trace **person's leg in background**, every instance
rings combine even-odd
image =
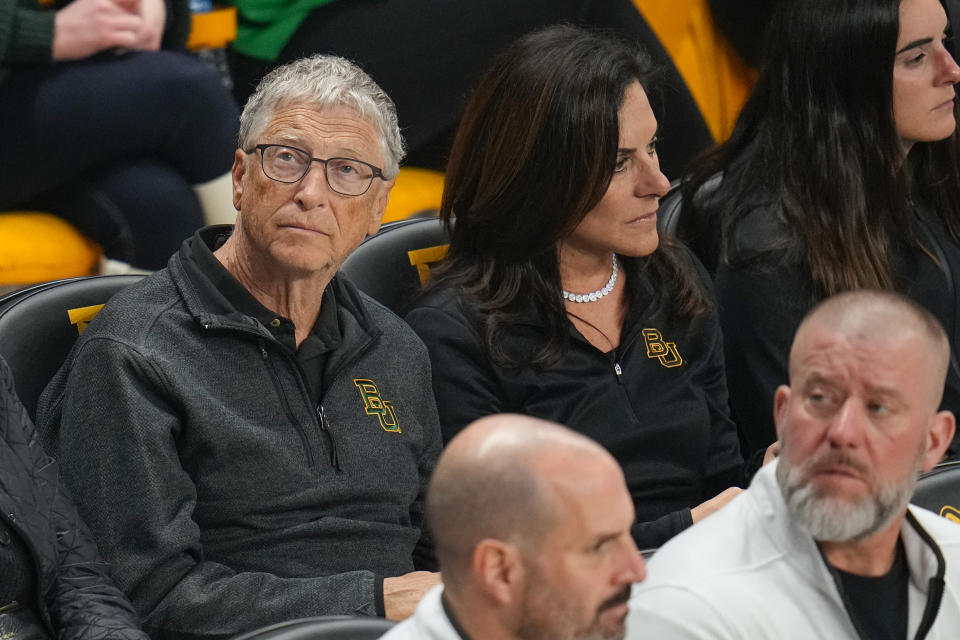
[[[229,172],[236,143],[238,112],[234,100],[223,88],[216,73],[186,54],[162,51],[116,55],[108,52],[79,62],[16,71],[7,78],[0,93],[0,119],[7,131],[0,160],[0,209],[44,207],[74,223],[77,228],[104,246],[108,257],[132,257],[135,267],[161,268],[186,235],[202,224],[205,216],[192,186],[210,182]],[[150,202],[170,204],[159,212]],[[120,185],[124,178],[131,180],[129,189]],[[153,175],[152,181],[141,179],[141,175]],[[218,211],[213,215],[222,218],[229,215]],[[130,172],[123,166],[131,161]]]
[[[245,102],[261,75],[274,66],[302,56],[322,52],[348,57],[362,66],[395,101],[402,129],[410,149],[406,164],[444,170],[446,155],[463,103],[494,55],[515,39],[536,28],[563,21],[616,31],[641,41],[663,72],[660,95],[651,95],[665,140],[661,163],[667,175],[678,176],[682,167],[694,154],[712,144],[710,133],[693,99],[659,41],[630,0],[492,0],[457,2],[446,0],[338,0],[313,10],[285,47],[275,64],[232,53],[232,70],[238,102]]]
[[[44,193],[33,203],[40,209],[48,211],[68,211],[67,219],[103,248],[108,258],[149,270],[163,268],[172,254],[170,247],[177,247],[198,228],[204,225],[204,215],[191,184],[167,163],[155,157],[138,159],[128,159],[109,168],[86,174],[82,178]]]

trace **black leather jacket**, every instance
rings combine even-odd
[[[7,527],[21,538],[29,551],[35,568],[37,581],[36,612],[48,635],[59,640],[93,640],[106,639],[149,640],[140,630],[134,612],[124,596],[114,585],[109,575],[108,566],[100,557],[91,535],[77,514],[73,504],[60,488],[56,463],[43,451],[27,413],[16,397],[12,375],[6,363],[0,358],[0,518]]]

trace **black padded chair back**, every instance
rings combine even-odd
[[[143,275],[115,275],[84,277],[55,281],[16,291],[0,299],[0,354],[8,363],[13,374],[18,395],[32,419],[35,419],[36,405],[42,391],[64,361],[76,339],[108,299],[121,289],[141,279]]]
[[[679,218],[679,214],[682,207],[682,200],[680,188],[680,180],[676,180],[671,183],[670,189],[666,195],[660,199],[659,208],[657,214],[657,222],[658,232],[665,236],[675,237]]]
[[[272,625],[238,636],[233,640],[377,640],[397,623],[382,618],[337,616],[326,616],[294,620]]]
[[[449,240],[438,217],[402,220],[384,225],[379,233],[366,239],[346,260],[340,270],[360,289],[399,315],[403,315],[412,301],[429,278],[430,264],[438,261],[446,255]]]
[[[911,503],[929,510],[960,524],[960,461],[950,461],[938,464],[931,470],[920,475],[917,484]]]
[[[660,201],[658,213],[658,231],[662,234],[675,237],[684,203],[681,192],[681,180],[671,182],[670,190]],[[723,179],[723,172],[717,172],[705,181],[695,195],[695,200],[698,204],[702,204],[716,192]]]

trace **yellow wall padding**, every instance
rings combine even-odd
[[[404,219],[415,213],[430,209],[438,209],[441,202],[444,178],[443,173],[426,169],[414,167],[403,167],[398,175],[382,220],[383,223]]]
[[[720,143],[729,137],[738,114],[756,78],[756,73],[737,56],[714,24],[707,0],[633,0],[656,34],[682,75],[701,111],[714,138]]]
[[[97,268],[101,255],[101,249],[62,219],[50,214],[34,212],[0,212],[0,285],[19,285],[32,284],[62,278],[89,275]]]

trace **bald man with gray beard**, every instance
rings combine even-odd
[[[774,413],[781,450],[778,460],[762,468],[746,491],[722,510],[660,548],[650,565],[652,578],[638,588],[631,603],[630,637],[667,639],[856,638],[875,640],[917,638],[956,638],[960,623],[960,526],[909,504],[919,472],[931,469],[942,457],[954,434],[954,414],[939,410],[951,351],[944,330],[929,312],[897,293],[864,290],[839,294],[817,305],[799,326],[790,354],[789,383],[776,391]]]

